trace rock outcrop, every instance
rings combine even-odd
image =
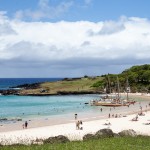
[[[93,134],[87,134],[83,136],[83,140],[95,139],[95,135]]]
[[[95,135],[97,138],[107,138],[114,137],[114,134],[112,130],[110,129],[102,129],[98,131],[97,131]]]
[[[120,136],[127,136],[136,137],[137,136],[136,132],[132,129],[128,129],[130,130],[124,130],[118,133]]]
[[[42,142],[52,144],[55,143],[64,143],[69,142],[69,139],[66,137],[62,135],[58,135],[60,136],[50,137]]]

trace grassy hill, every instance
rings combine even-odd
[[[51,94],[66,94],[68,93],[73,94],[88,93],[92,93],[96,92],[98,93],[102,92],[99,87],[93,87],[92,85],[97,82],[103,80],[103,77],[84,77],[80,78],[75,78],[71,79],[67,78],[61,81],[52,82],[48,82],[42,83],[36,88],[30,88],[21,90],[20,93],[21,95],[32,94],[30,95],[38,94],[42,95]]]
[[[130,68],[123,71],[122,73],[118,74],[110,74],[94,77],[89,77],[87,76],[79,78],[65,78],[65,79],[61,81],[51,82],[42,83],[37,86],[38,87],[32,88],[26,88],[20,91],[19,95],[44,95],[63,94],[76,94],[95,93],[103,93],[105,88],[107,93],[112,92],[116,92],[118,87],[118,84],[117,79],[119,82],[120,91],[122,92],[126,91],[126,87],[130,87],[132,93],[133,92],[150,92],[150,65],[146,64],[144,65],[138,66],[134,66]],[[128,80],[128,85],[127,83]],[[111,86],[111,91],[110,89]]]

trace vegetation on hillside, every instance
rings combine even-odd
[[[92,77],[84,76],[86,77],[76,78],[65,78],[64,80],[53,82],[49,82],[41,83],[38,88],[32,88],[24,89],[20,91],[20,95],[35,94],[35,95],[38,94],[44,95],[49,94],[61,94],[63,93],[77,94],[97,92],[102,92],[99,89],[91,86],[92,85],[97,82],[101,81],[104,78],[102,77]]]
[[[134,66],[130,68],[123,71],[122,73],[118,74],[110,74],[94,77],[85,76],[80,78],[65,78],[65,79],[61,81],[51,82],[41,83],[38,87],[32,88],[26,88],[20,91],[20,95],[44,95],[49,94],[47,95],[58,94],[78,94],[95,93],[99,93],[108,92],[106,93],[114,92],[118,92],[118,88],[121,92],[127,91],[127,87],[129,87],[128,89],[132,92],[150,92],[150,65],[146,64],[144,65],[138,66]]]
[[[107,90],[107,92],[117,91],[118,87],[117,76],[119,83],[120,91],[126,91],[127,87],[130,87],[131,91],[134,92],[150,92],[150,65],[146,64],[144,65],[138,66],[134,66],[126,70],[119,74],[112,74],[102,75],[103,79],[103,80],[97,82],[92,85],[94,87],[96,87],[102,89],[106,88]],[[111,90],[110,88],[111,86]]]

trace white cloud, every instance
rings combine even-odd
[[[118,22],[120,23],[117,22],[117,23],[113,21],[108,21],[110,22],[106,22],[104,23],[102,28],[98,34],[111,34],[123,31],[124,29],[125,31],[125,27],[122,23]]]
[[[12,28],[6,15],[7,13],[8,12],[0,11],[0,36],[5,35],[16,34],[14,30]]]
[[[122,31],[125,30],[125,26],[124,23],[127,22],[127,18],[123,16],[124,17],[122,17],[117,21],[108,21],[102,22],[102,26],[100,30],[95,32],[91,29],[91,30],[88,31],[89,35],[93,36],[94,35],[107,35],[117,33]]]
[[[11,28],[10,24],[6,21],[2,22],[4,23],[0,23],[0,36],[5,35],[16,34],[16,32]]]
[[[15,13],[15,17],[16,19],[20,19],[29,18],[33,20],[48,19],[53,19],[57,17],[58,17],[64,13],[68,11],[69,8],[73,5],[73,1],[61,2],[57,5],[56,6],[52,5],[51,6],[50,0],[39,0],[38,4],[38,8],[34,10],[29,9],[23,10],[19,10]]]
[[[52,74],[56,73],[65,72],[64,77],[67,73],[71,75],[70,71],[76,75],[87,74],[91,68],[91,74],[104,73],[104,72],[108,66],[109,70],[111,65],[121,65],[125,66],[143,63],[150,63],[150,21],[146,19],[138,18],[126,18],[123,22],[122,20],[116,21],[107,21],[107,26],[105,22],[99,22],[97,23],[85,21],[73,22],[67,22],[63,21],[55,23],[47,22],[27,22],[10,20],[4,15],[6,14],[1,14],[0,21],[3,27],[0,29],[0,33],[7,33],[7,34],[1,34],[0,39],[0,69],[3,70],[10,66],[16,68],[31,68],[33,69],[42,67],[45,68],[45,72],[49,68],[56,70]],[[8,34],[6,31],[6,29],[10,29],[16,34]],[[101,33],[104,29],[105,25],[109,31],[104,31],[108,34]],[[89,31],[99,34],[94,34],[93,36],[89,36]],[[100,66],[105,66],[105,69],[100,69]],[[113,72],[118,67],[112,67]],[[35,75],[39,73],[36,69]],[[119,29],[121,25],[123,28]]]

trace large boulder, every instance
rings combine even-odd
[[[130,130],[124,130],[118,133],[120,136],[127,136],[136,137],[137,136],[136,132],[132,129],[128,129]]]
[[[95,135],[96,138],[106,138],[109,137],[107,138],[114,137],[114,134],[112,130],[110,129],[102,129],[98,131],[97,131]]]
[[[95,135],[91,134],[87,134],[83,136],[83,140],[85,140],[94,139],[95,137]]]
[[[66,137],[62,135],[58,135],[60,136],[50,137],[49,138],[44,140],[44,143],[51,143],[49,144],[58,143],[64,143],[69,142],[69,139]]]
[[[56,140],[60,143],[65,143],[70,141],[68,138],[62,135],[58,135],[60,136],[56,136]]]

